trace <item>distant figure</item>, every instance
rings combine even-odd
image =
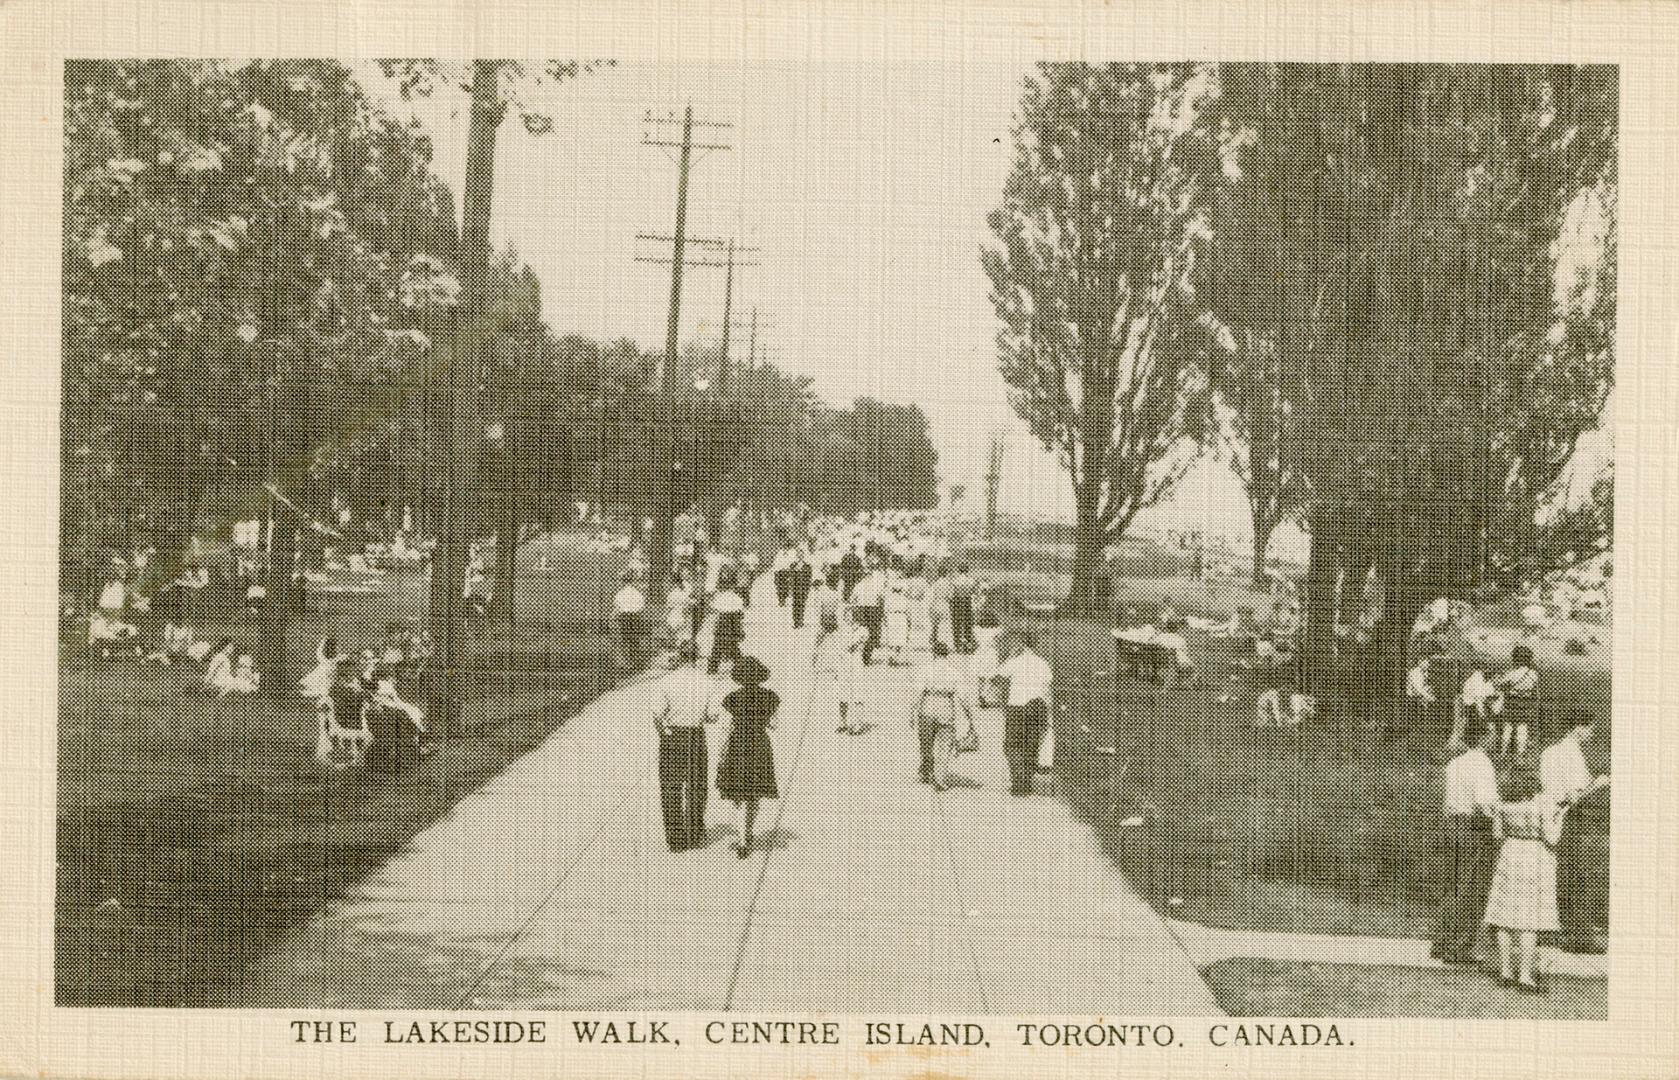
[[[746,858],[754,846],[754,826],[761,799],[779,797],[772,744],[767,731],[773,728],[780,697],[764,686],[770,676],[767,668],[755,657],[743,657],[733,665],[732,675],[738,687],[723,698],[722,706],[732,721],[718,767],[717,786],[720,795],[736,804],[739,824],[739,840],[734,847],[739,858]]]
[[[638,584],[635,572],[626,570],[623,575],[621,587],[614,596],[615,641],[616,645],[615,663],[620,668],[633,668],[642,658],[645,633],[645,613],[647,598]]]
[[[901,579],[892,582],[883,595],[882,614],[881,645],[886,650],[888,666],[898,666],[904,663],[909,644],[910,624],[910,604],[905,581]]]
[[[795,629],[803,629],[807,608],[814,579],[814,572],[807,553],[802,548],[794,552],[793,559],[787,570],[787,587],[791,602],[793,625]]]
[[[1539,726],[1538,694],[1540,677],[1534,665],[1534,656],[1530,647],[1519,645],[1512,650],[1511,667],[1500,676],[1493,685],[1503,700],[1500,746],[1502,754],[1513,752],[1518,755],[1525,753],[1531,738],[1539,736],[1540,732],[1533,730]]]
[[[234,644],[232,638],[223,638],[206,659],[206,667],[203,678],[204,686],[210,691],[219,695],[224,695],[224,689],[233,677],[234,663]]]
[[[949,581],[949,603],[952,645],[955,650],[972,653],[978,644],[975,634],[975,612],[974,603],[977,584],[965,562],[959,562]]]
[[[851,590],[850,596],[854,620],[866,630],[867,638],[863,652],[863,665],[868,666],[881,642],[886,594],[885,574],[882,570],[873,569]]]

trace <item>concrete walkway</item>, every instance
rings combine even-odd
[[[1174,920],[1169,925],[1200,967],[1232,957],[1258,958],[1289,962],[1385,965],[1442,969],[1450,966],[1428,956],[1433,943],[1425,939],[1387,938],[1221,929]],[[1543,946],[1538,952],[1538,970],[1548,974],[1600,979],[1607,977],[1607,956],[1571,953]]]
[[[782,799],[763,804],[760,850],[740,861],[731,849],[730,804],[711,797],[709,846],[674,856],[667,850],[659,818],[649,679],[613,690],[424,832],[350,894],[283,938],[254,970],[247,1007],[671,1010],[948,1015],[982,1013],[1209,1015],[1220,1011],[1184,944],[1105,859],[1092,835],[1057,799],[1009,797],[998,719],[981,724],[981,751],[958,759],[965,783],[941,795],[916,781],[917,751],[908,716],[909,672],[879,666],[865,674],[872,730],[856,738],[838,734],[832,704],[812,698],[808,673],[813,630],[795,632],[767,589],[759,589],[748,617],[748,649],[768,662],[783,703],[774,740]],[[724,732],[711,736],[713,766]]]

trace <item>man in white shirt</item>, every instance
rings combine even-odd
[[[872,661],[873,653],[880,643],[885,598],[886,578],[884,571],[876,567],[860,580],[852,591],[851,599],[854,620],[867,631],[868,637],[863,650],[863,665],[868,666]]]
[[[1010,769],[1012,795],[1025,796],[1032,794],[1032,781],[1038,765],[1041,744],[1048,726],[1052,674],[1049,665],[1036,651],[1036,637],[1027,630],[1009,635],[1008,657],[999,666],[999,676],[1006,680],[1004,752]]]
[[[646,606],[646,596],[638,585],[634,573],[627,570],[622,579],[622,585],[614,597],[615,624],[618,667],[632,667],[641,660],[642,653],[642,641],[645,635],[644,613]]]
[[[1594,721],[1590,715],[1581,713],[1571,716],[1566,723],[1567,729],[1560,739],[1542,753],[1540,763],[1540,780],[1545,791],[1559,799],[1575,800],[1604,784],[1606,778],[1594,778],[1583,754],[1583,744],[1591,739],[1594,733]]]
[[[1471,964],[1480,934],[1496,852],[1492,823],[1499,801],[1497,775],[1487,751],[1497,737],[1491,724],[1472,725],[1468,733],[1471,745],[1446,765],[1444,773],[1445,861],[1442,877],[1445,887],[1439,927],[1430,956],[1452,964]]]
[[[708,790],[708,749],[704,725],[713,722],[721,696],[718,683],[697,665],[697,646],[691,641],[684,641],[673,655],[673,671],[659,683],[654,696],[653,720],[660,739],[658,764],[662,815],[669,848],[675,853],[703,844],[705,837],[705,809]]]

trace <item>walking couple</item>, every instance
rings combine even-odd
[[[662,811],[668,847],[675,853],[706,844],[705,810],[709,786],[707,775],[708,751],[705,726],[726,714],[731,724],[717,768],[717,792],[736,805],[739,838],[734,846],[738,858],[746,858],[754,844],[754,828],[761,799],[779,797],[770,737],[780,697],[765,686],[770,673],[762,662],[748,655],[732,662],[730,675],[735,687],[725,693],[720,681],[699,666],[697,647],[685,641],[674,654],[672,673],[662,682],[654,710],[654,723],[661,740],[658,763]]]

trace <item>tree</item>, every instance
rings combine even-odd
[[[1167,497],[1195,461],[1211,428],[1204,336],[1195,330],[1192,273],[1207,236],[1207,198],[1219,166],[1219,145],[1196,120],[1207,86],[1207,70],[1195,65],[1046,64],[1026,80],[1014,131],[1015,165],[1004,186],[1002,206],[987,219],[1000,247],[981,252],[1001,326],[998,336],[1000,367],[1014,408],[1069,474],[1075,495],[1076,537],[1069,610],[1096,613],[1094,582],[1109,546],[1122,536],[1137,513]]]
[[[397,79],[402,97],[429,96],[441,85],[451,85],[469,96],[468,142],[462,205],[462,241],[460,251],[461,302],[456,332],[447,356],[446,447],[451,458],[458,457],[462,431],[472,430],[466,397],[458,392],[463,362],[473,374],[483,361],[488,339],[486,313],[489,296],[491,251],[490,236],[495,151],[498,129],[510,110],[516,112],[532,135],[552,131],[552,116],[524,104],[517,87],[570,80],[614,61],[551,61],[535,72],[514,61],[478,59],[458,69],[435,60],[379,60],[386,77]],[[458,698],[457,685],[458,654],[455,607],[464,577],[464,535],[456,515],[460,500],[450,491],[440,500],[449,507],[443,540],[434,559],[431,610],[434,636],[442,648],[441,678],[430,689],[429,704],[438,725],[452,730]],[[447,474],[457,471],[453,460]]]
[[[1223,455],[1247,494],[1252,532],[1252,584],[1259,589],[1267,585],[1266,562],[1270,539],[1278,526],[1304,509],[1307,495],[1306,479],[1300,465],[1300,435],[1298,421],[1294,415],[1298,393],[1291,392],[1290,379],[1294,365],[1284,366],[1273,342],[1258,340],[1251,330],[1244,328],[1223,339],[1229,346],[1213,365],[1213,382],[1219,405],[1219,426]]]
[[[1580,432],[1593,426],[1613,370],[1600,312],[1583,320],[1578,334],[1557,317],[1554,247],[1564,209],[1613,170],[1614,69],[1406,65],[1234,65],[1220,67],[1217,104],[1205,113],[1223,142],[1235,214],[1262,223],[1270,253],[1261,265],[1239,256],[1214,260],[1225,287],[1211,297],[1226,322],[1277,340],[1279,357],[1299,378],[1302,429],[1311,433],[1299,457],[1311,489],[1312,554],[1307,579],[1306,677],[1322,692],[1329,684],[1336,579],[1376,575],[1385,590],[1369,689],[1389,697],[1401,687],[1409,631],[1421,607],[1438,596],[1466,595],[1480,581],[1494,512],[1524,474],[1540,487],[1565,463]],[[1596,350],[1570,345],[1571,337],[1597,342]],[[1604,290],[1612,295],[1612,251]]]

